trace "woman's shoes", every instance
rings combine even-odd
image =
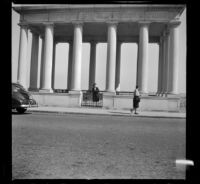
[[[136,111],[134,114],[138,114]]]

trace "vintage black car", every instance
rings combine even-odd
[[[25,90],[23,86],[18,83],[12,83],[12,109],[16,109],[18,113],[23,113],[28,109],[26,108],[33,107],[37,107],[38,105],[36,101],[34,100],[29,92]]]

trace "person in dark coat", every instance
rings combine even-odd
[[[96,83],[94,83],[92,89],[93,102],[98,102],[99,100],[99,89],[100,88],[96,87]]]
[[[136,111],[139,106],[140,98],[140,94],[138,90],[138,85],[136,85],[136,89],[134,91],[133,104],[133,109],[131,109],[131,114],[133,110],[135,110],[135,114],[138,114]]]

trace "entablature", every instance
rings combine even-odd
[[[20,13],[21,17],[20,21],[37,22],[45,21],[58,22],[70,22],[74,21],[93,22],[117,21],[120,22],[129,22],[142,21],[146,20],[150,21],[167,22],[179,18],[185,6],[183,5],[128,5],[124,6],[120,5],[111,5],[113,6],[107,5],[90,5],[86,6],[82,5],[77,6],[73,5],[66,5],[60,6],[62,5],[47,6],[43,5],[41,6],[13,7],[14,10]]]

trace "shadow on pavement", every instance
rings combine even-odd
[[[27,112],[21,114],[15,111],[12,111],[12,115],[26,115],[31,114],[33,113]]]

